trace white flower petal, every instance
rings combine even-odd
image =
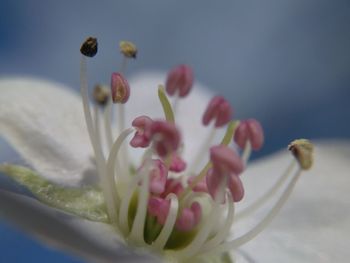
[[[311,170],[302,175],[290,199],[268,228],[262,232],[259,236],[241,248],[248,254],[257,262],[347,262],[350,257],[348,246],[350,229],[350,193],[349,189],[350,181],[350,141],[335,141],[316,144],[315,157],[315,163]],[[246,198],[243,202],[253,200],[266,190],[289,163],[291,157],[285,152],[259,160],[243,175],[246,187]],[[237,233],[245,232],[236,227]],[[255,218],[250,226],[258,221]]]
[[[119,238],[115,230],[110,226],[105,224],[87,221],[51,208],[40,203],[34,199],[0,190],[0,205],[1,209],[0,216],[5,218],[11,223],[20,226],[22,230],[26,231],[33,235],[47,245],[72,253],[85,259],[89,262],[157,262],[157,259],[143,252],[137,253],[123,243]]]
[[[93,179],[95,174],[94,166],[91,162],[92,152],[84,120],[80,97],[72,92],[62,85],[42,80],[24,78],[0,79],[0,136],[4,137],[28,163],[44,177],[54,182],[66,185],[76,186]],[[211,94],[201,84],[196,84],[189,97],[181,100],[177,116],[177,123],[182,129],[185,145],[184,156],[187,161],[191,161],[196,153],[191,149],[198,149],[202,142],[206,140],[209,130],[204,128],[201,123],[201,118]],[[157,93],[158,85],[164,83],[166,74],[156,73],[138,75],[130,80],[132,91],[130,99],[126,105],[127,119],[128,126],[135,117],[142,115],[147,115],[155,119],[164,117]],[[137,161],[143,151],[135,150],[132,158]]]
[[[21,156],[43,176],[57,183],[69,185],[77,185],[89,177],[89,169],[92,169],[90,160],[92,151],[89,142],[84,122],[81,101],[77,96],[62,85],[45,81],[25,78],[20,78],[16,79],[0,79],[0,135],[6,138]]]

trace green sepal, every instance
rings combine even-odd
[[[85,186],[81,188],[65,187],[54,184],[43,178],[34,171],[22,166],[3,164],[0,167],[0,171],[14,180],[21,185],[25,186],[38,200],[50,206],[76,215],[92,221],[104,222],[108,222],[108,218],[104,198],[102,192],[99,188],[90,186]]]

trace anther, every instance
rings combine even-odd
[[[193,78],[194,80],[193,72],[192,68],[187,65],[179,65],[171,70],[168,74],[166,82],[166,90],[169,96],[177,95],[180,97],[184,97],[188,95],[193,85]]]
[[[137,47],[132,42],[126,41],[120,41],[119,46],[121,52],[125,57],[129,58],[133,58],[135,59],[137,55]]]
[[[210,152],[210,157],[212,164],[213,162],[213,167],[219,169],[222,173],[232,172],[236,174],[240,174],[243,170],[244,166],[242,161],[236,152],[232,150],[226,146],[222,145],[217,145],[219,146],[215,146],[211,147]]]
[[[93,98],[96,103],[102,106],[105,106],[109,100],[110,94],[109,90],[101,85],[97,84],[94,88],[93,93]]]
[[[153,166],[151,171],[150,172],[150,192],[156,195],[162,194],[164,192],[168,174],[168,170],[164,164],[161,160],[157,159],[158,160],[153,160]]]
[[[300,165],[301,169],[306,170],[310,169],[312,167],[313,161],[313,153],[314,147],[312,143],[309,140],[305,139],[298,139],[293,141],[289,144],[288,148],[292,153]]]
[[[177,219],[175,227],[180,231],[185,232],[192,230],[200,221],[202,213],[201,205],[197,202],[193,202],[195,203],[192,203],[190,208],[184,208],[181,213]]]
[[[243,168],[243,163],[237,154],[226,146],[221,145],[215,146],[210,149],[210,158],[213,164],[213,168],[209,170],[206,179],[208,190],[213,199],[220,201],[221,198],[223,198],[224,189],[228,188],[230,191],[234,201],[237,202],[243,198],[244,192],[243,186],[241,181],[238,175],[242,172]]]
[[[97,38],[89,37],[88,37],[81,46],[80,51],[84,56],[90,57],[94,57],[96,54],[98,50],[98,45]]]
[[[169,168],[170,171],[179,173],[185,170],[187,165],[185,161],[177,154],[176,153],[171,156],[171,164]]]
[[[242,150],[246,145],[249,142],[255,151],[259,150],[262,146],[264,141],[264,135],[263,130],[261,125],[257,120],[253,119],[249,119],[247,120],[241,121],[238,126],[234,136],[234,140]]]
[[[216,96],[211,99],[203,116],[202,121],[203,125],[207,126],[212,120],[215,120],[215,127],[221,127],[225,125],[231,120],[232,114],[232,109],[230,105],[223,97],[219,96]]]
[[[122,74],[115,72],[113,72],[111,78],[111,92],[113,103],[119,103],[124,104],[128,101],[130,94],[130,89],[129,85],[127,81]]]
[[[176,152],[176,151],[180,145],[181,136],[176,126],[172,123],[165,121],[154,121],[151,126],[151,128],[152,138],[154,143],[154,147],[157,153],[160,157],[166,157]]]
[[[133,120],[132,125],[134,127],[137,129],[135,134],[130,143],[131,146],[136,148],[139,147],[143,148],[148,147],[151,141],[151,135],[152,137],[151,130],[151,125],[153,121],[152,119],[146,116],[139,116]]]

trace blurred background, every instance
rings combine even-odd
[[[90,68],[89,77],[92,82],[109,82],[110,73],[118,68],[121,57],[118,50],[119,40],[130,40],[136,43],[139,49],[138,60],[129,64],[128,76],[147,71],[166,71],[176,64],[187,63],[194,68],[196,79],[214,92],[225,96],[235,108],[235,116],[240,119],[254,117],[262,122],[266,136],[266,146],[256,157],[267,154],[284,147],[294,138],[303,137],[314,139],[323,138],[350,138],[350,28],[350,2],[346,0],[329,1],[325,0],[279,0],[175,1],[153,0],[142,1],[132,0],[125,1],[111,0],[104,1],[76,0],[46,1],[0,0],[0,76],[30,75],[57,81],[78,89],[79,74],[80,44],[88,35],[96,36],[99,41],[99,53]],[[0,262],[80,262],[79,260],[46,248],[0,220]],[[0,140],[0,162],[17,158],[15,153],[5,142]]]

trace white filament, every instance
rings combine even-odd
[[[144,238],[144,229],[146,218],[148,205],[149,193],[149,184],[150,179],[149,172],[150,172],[151,160],[148,160],[145,165],[141,170],[140,174],[142,175],[142,181],[141,186],[139,186],[138,200],[137,205],[137,211],[134,220],[130,235],[130,239],[135,242],[139,245],[146,245]]]
[[[112,107],[112,103],[111,99],[109,99],[105,109],[104,112],[104,122],[106,138],[107,146],[107,148],[109,151],[112,146],[113,142],[112,128],[111,123]]]
[[[251,155],[252,149],[252,147],[250,141],[248,140],[245,145],[242,155],[242,158],[241,156],[243,163],[243,164],[247,164]]]
[[[119,212],[119,223],[121,230],[124,234],[125,235],[129,232],[128,219],[128,213],[131,199],[138,186],[138,184],[141,180],[143,173],[139,172],[133,178],[129,185],[128,185],[126,193],[122,196],[121,201]],[[147,151],[147,156],[145,157],[148,161],[151,157],[151,151]],[[146,166],[149,162],[146,161]]]
[[[220,229],[213,238],[209,240],[202,246],[201,251],[202,252],[208,251],[215,247],[225,240],[228,236],[230,232],[230,230],[234,220],[234,202],[230,193],[228,193],[229,199],[231,199],[227,202],[228,210],[228,211],[224,225]]]
[[[112,146],[108,157],[107,164],[107,175],[106,173],[108,184],[111,186],[113,199],[114,201],[113,205],[118,208],[119,202],[119,198],[118,193],[116,187],[116,180],[118,175],[115,175],[116,171],[120,171],[119,162],[118,164],[117,157],[119,152],[123,142],[124,142],[128,135],[130,135],[134,130],[133,128],[129,128],[122,132]]]
[[[224,243],[215,248],[215,252],[223,252],[228,251],[232,249],[235,249],[246,243],[255,237],[266,228],[269,223],[270,223],[280,210],[283,206],[291,194],[294,187],[301,173],[301,169],[299,168],[289,183],[287,187],[279,199],[267,215],[252,229],[248,232],[242,236],[233,240]]]
[[[170,201],[170,206],[168,215],[164,225],[159,235],[153,244],[152,244],[156,249],[161,250],[164,248],[173,230],[177,218],[179,203],[178,205],[178,200],[176,195],[172,193],[168,195],[167,199],[171,200]]]
[[[189,174],[195,174],[198,167],[201,163],[201,162],[205,157],[206,153],[207,155],[208,150],[211,146],[215,136],[217,128],[216,130],[215,126],[212,126],[211,131],[208,135],[208,136],[204,141],[196,154],[196,156],[194,160],[190,166],[189,170]]]
[[[264,193],[264,195],[260,197],[254,202],[243,210],[236,214],[235,216],[235,220],[237,221],[252,214],[264,204],[273,196],[276,194],[279,189],[280,189],[291,173],[294,167],[297,163],[295,159],[293,159],[291,163],[287,168],[286,170],[276,182],[269,190]]]
[[[220,211],[220,205],[218,202],[214,202],[213,205],[212,209],[209,215],[199,227],[199,230],[197,234],[190,244],[185,248],[177,252],[177,255],[180,259],[185,261],[187,259],[196,254],[201,248],[203,244],[207,239],[217,221],[218,216]]]
[[[80,89],[82,98],[84,113],[85,120],[90,140],[94,151],[97,167],[98,174],[99,176],[100,182],[105,199],[107,207],[107,211],[110,218],[113,222],[116,219],[112,217],[116,214],[116,208],[113,204],[113,197],[111,193],[111,190],[106,179],[106,165],[101,146],[98,142],[94,129],[89,103],[88,92],[87,75],[86,62],[86,58],[82,55],[80,66]]]

